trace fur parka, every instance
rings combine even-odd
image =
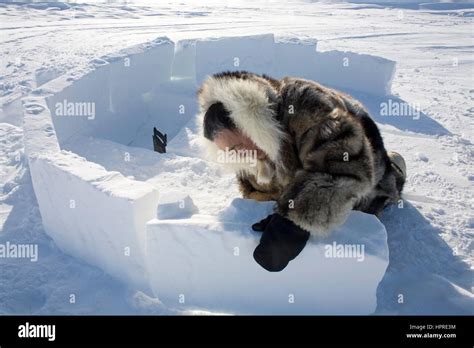
[[[204,119],[210,108],[218,103],[236,126],[267,154],[267,159],[258,161],[255,167],[234,166],[242,197],[259,200],[276,200],[276,212],[312,234],[323,235],[345,221],[352,209],[378,215],[387,204],[399,201],[404,180],[397,176],[388,156],[379,131],[376,125],[360,102],[345,94],[312,81],[300,78],[286,77],[280,80],[243,71],[216,74],[206,79],[198,91],[200,116]],[[214,153],[219,150],[210,139],[204,139],[208,151]]]

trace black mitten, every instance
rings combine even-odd
[[[310,235],[310,233],[302,229],[291,221],[277,214],[272,214],[269,222],[267,222],[259,244],[253,254],[255,261],[264,268],[271,272],[278,272],[284,269],[288,264],[292,260],[303,250]]]
[[[252,229],[255,231],[259,232],[263,232],[270,221],[271,219],[275,214],[270,214],[265,218],[258,222],[252,225]]]

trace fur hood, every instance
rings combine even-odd
[[[207,78],[198,91],[198,98],[200,111],[199,116],[199,123],[202,127],[204,115],[211,105],[218,102],[222,103],[225,109],[229,112],[229,116],[238,128],[266,153],[268,157],[275,164],[280,160],[280,153],[282,142],[286,135],[277,119],[277,115],[279,99],[277,90],[270,80],[259,76],[244,72],[234,72],[217,74]],[[209,147],[213,147],[213,142],[205,139],[210,144],[206,144],[207,150],[213,152]]]

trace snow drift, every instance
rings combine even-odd
[[[91,61],[89,71],[72,72],[46,83],[23,100],[25,129],[25,147],[30,165],[33,183],[45,229],[60,248],[145,291],[152,292],[166,304],[215,309],[236,313],[293,313],[360,314],[374,312],[376,303],[376,289],[389,263],[385,229],[375,217],[354,212],[346,223],[327,240],[312,240],[298,259],[281,273],[271,274],[264,271],[251,258],[260,236],[249,230],[250,224],[264,217],[271,209],[271,203],[258,203],[247,200],[232,200],[237,194],[232,177],[222,175],[214,165],[201,159],[196,146],[195,91],[206,75],[226,69],[247,70],[276,76],[294,75],[319,81],[328,85],[381,98],[389,95],[394,68],[394,62],[382,58],[348,52],[316,52],[316,41],[281,38],[275,39],[272,34],[259,36],[180,41],[176,44],[166,37]],[[365,245],[364,262],[358,262],[350,258],[329,258],[324,255],[325,246],[338,245]],[[168,153],[161,155],[152,151],[151,133],[154,126],[169,135]],[[208,197],[227,190],[229,195],[210,202]]]

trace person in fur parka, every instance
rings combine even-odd
[[[198,98],[202,120],[202,135],[209,153],[216,155],[221,151],[235,151],[246,156],[253,154],[255,158],[252,166],[247,163],[224,163],[235,170],[242,197],[261,201],[270,200],[276,201],[275,213],[252,226],[254,230],[263,232],[260,242],[254,253],[254,258],[261,266],[270,271],[280,271],[302,251],[310,235],[325,235],[345,221],[352,209],[379,215],[384,207],[399,200],[406,176],[406,168],[402,157],[395,153],[387,153],[380,133],[376,125],[360,102],[347,95],[306,79],[287,77],[280,80],[244,71],[218,73],[207,78],[198,91]]]

